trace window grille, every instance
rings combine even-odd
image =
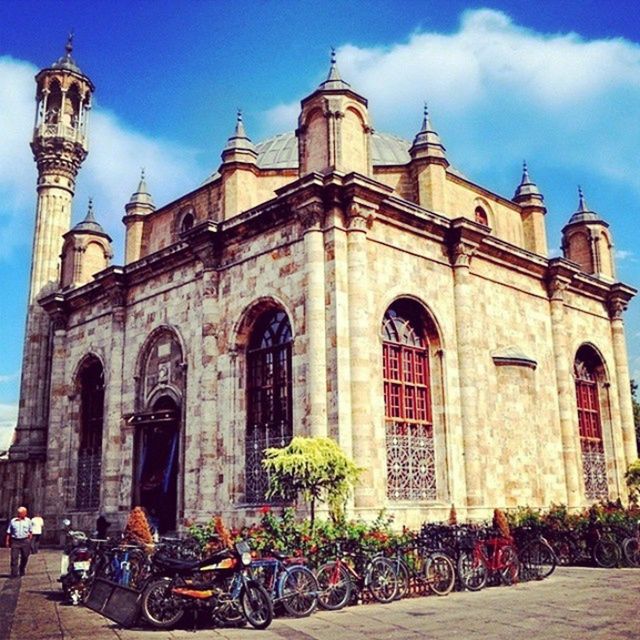
[[[419,316],[414,310],[391,307],[385,315],[383,326],[383,377],[385,408],[387,472],[387,497],[396,500],[431,500],[436,498],[436,470],[429,369],[429,357],[428,346]]]
[[[292,438],[291,400],[292,392],[291,359],[292,338],[290,325],[286,313],[279,311],[267,313],[258,320],[250,341],[247,356],[247,427],[245,443],[246,457],[245,491],[247,503],[265,502],[269,481],[268,475],[262,465],[265,448],[287,446]]]
[[[595,369],[584,360],[576,359],[574,370],[576,390],[579,432],[583,467],[583,475],[586,499],[595,500],[608,498],[608,487],[606,469],[606,462],[602,432],[600,409],[598,395],[598,385]]]

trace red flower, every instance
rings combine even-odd
[[[269,505],[265,505],[260,508],[260,512],[264,515],[266,515],[270,513],[271,512],[271,508]]]

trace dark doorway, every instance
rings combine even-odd
[[[176,529],[177,507],[177,493],[179,434],[179,409],[174,400],[168,397],[162,397],[155,403],[151,412],[135,415],[134,420],[137,426],[136,435],[136,471],[133,498],[134,506],[139,505],[145,508],[151,524],[162,534]]]

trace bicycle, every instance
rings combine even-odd
[[[456,575],[453,563],[449,556],[439,551],[430,551],[417,544],[404,546],[398,545],[392,558],[390,558],[395,570],[398,582],[397,592],[395,599],[400,599],[406,596],[409,591],[411,584],[427,588],[437,595],[442,596],[448,595],[454,587]]]
[[[458,561],[458,574],[462,586],[472,591],[481,590],[487,583],[488,579],[497,577],[501,583],[509,585],[513,584],[517,581],[519,572],[519,562],[517,553],[511,539],[496,534],[485,537],[480,537],[476,540],[471,549],[461,551]]]
[[[530,526],[522,526],[514,529],[513,533],[520,565],[520,578],[524,580],[541,580],[550,576],[554,571],[558,563],[558,559],[552,546],[538,527]]]
[[[295,617],[306,617],[315,611],[318,603],[319,586],[316,577],[312,571],[303,564],[305,558],[289,557],[275,550],[269,552],[269,557],[253,560],[250,569],[251,577],[263,585],[271,597],[273,604],[280,604],[288,615]]]
[[[622,543],[622,549],[624,557],[628,565],[634,567],[640,567],[640,523],[636,522],[634,526],[634,530],[633,535],[625,537]]]
[[[335,559],[325,563],[316,571],[316,576],[319,587],[318,602],[322,608],[330,610],[338,610],[344,608],[351,600],[353,594],[361,594],[367,590],[376,601],[386,604],[393,601],[397,593],[398,581],[394,565],[390,560],[380,555],[370,557],[361,552],[359,553],[343,550],[341,543],[336,543]]]

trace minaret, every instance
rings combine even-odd
[[[38,196],[36,211],[26,331],[23,358],[20,403],[15,442],[10,451],[11,459],[43,459],[46,451],[46,433],[48,416],[50,323],[47,315],[37,302],[39,298],[59,287],[60,271],[60,258],[64,234],[70,229],[72,200],[74,193],[76,175],[88,152],[87,141],[88,117],[94,85],[78,67],[72,57],[72,36],[68,37],[64,56],[36,75],[36,117],[31,147],[38,170],[37,190]]]
[[[420,206],[443,214],[446,207],[446,170],[449,165],[446,155],[446,150],[442,143],[438,134],[433,128],[426,103],[425,103],[421,130],[417,134],[410,149],[412,174],[416,191],[417,202]]]
[[[365,175],[371,175],[370,136],[373,130],[370,124],[367,100],[354,91],[349,84],[342,79],[337,67],[335,50],[332,50],[329,74],[313,93],[302,100],[297,131],[300,175],[303,176],[311,172],[327,173],[335,170],[347,173],[355,171]]]
[[[547,247],[545,220],[546,209],[543,196],[537,186],[530,178],[526,161],[524,161],[521,181],[514,194],[513,201],[520,205],[522,209],[521,213],[523,224],[525,248],[532,252],[546,257],[548,252]]]
[[[613,243],[608,223],[588,207],[582,189],[578,188],[579,201],[578,208],[562,231],[562,246],[564,257],[578,264],[584,272],[595,275],[606,280],[612,281],[615,277],[615,272],[613,254]]]

